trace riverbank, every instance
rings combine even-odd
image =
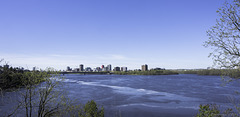
[[[120,72],[117,71],[113,73],[115,74],[120,75],[176,75],[180,73],[174,71],[168,70],[150,70],[148,71],[134,71]]]
[[[92,75],[96,74],[97,75],[109,75],[113,74],[120,75],[175,75],[179,73],[174,71],[168,70],[150,70],[148,71],[114,71],[112,72],[108,71],[104,72],[106,71],[98,72],[60,72],[60,74],[77,74],[88,75],[88,74]]]
[[[195,74],[199,75],[214,76],[227,76],[233,78],[240,78],[240,70],[238,69],[201,69],[197,70],[180,70],[182,71],[178,70],[174,71],[177,72],[180,74]]]

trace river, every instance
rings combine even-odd
[[[222,108],[232,107],[233,106],[229,99],[233,98],[235,96],[235,91],[240,89],[240,85],[239,80],[234,81],[226,84],[223,83],[220,76],[204,76],[184,74],[176,75],[161,75],[151,76],[129,75],[87,75],[71,74],[67,74],[62,82],[64,85],[60,88],[68,91],[68,95],[71,99],[75,100],[80,103],[85,103],[92,99],[96,101],[98,105],[104,106],[105,112],[105,116],[109,117],[174,117],[178,116],[187,117],[191,117],[197,114],[199,105],[202,104],[216,104],[221,105]],[[0,109],[4,110],[8,104],[0,103]],[[2,95],[13,95],[15,92],[6,92]],[[3,96],[3,100],[8,96]]]

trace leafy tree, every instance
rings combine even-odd
[[[24,71],[20,69],[16,68],[8,67],[4,67],[0,66],[0,92],[3,88],[5,90],[10,88],[14,88],[13,91],[18,91],[15,93],[19,93],[18,100],[18,104],[14,107],[12,112],[9,114],[6,113],[7,116],[18,116],[17,113],[19,112],[25,115],[21,116],[32,117],[44,117],[57,116],[61,117],[68,116],[93,117],[104,117],[104,111],[103,106],[99,111],[97,104],[93,100],[89,102],[82,108],[80,104],[75,106],[72,101],[66,96],[66,92],[61,90],[59,91],[55,89],[62,86],[59,81],[59,80],[63,79],[58,72],[51,68],[47,69],[47,70],[42,72],[38,71]],[[1,115],[3,116],[3,112]]]
[[[92,101],[89,101],[84,105],[83,106],[79,104],[80,105],[72,105],[74,104],[67,105],[67,109],[66,109],[65,113],[64,113],[60,116],[64,116],[63,117],[67,115],[71,117],[104,117],[104,109],[102,106],[101,109],[100,109],[94,100],[90,100]],[[72,101],[71,103],[73,103]]]
[[[212,105],[206,104],[208,105],[200,105],[199,108],[200,106],[199,113],[198,112],[197,117],[221,117],[220,112],[217,106],[216,105]]]
[[[232,70],[229,70],[230,73],[225,74],[229,74],[235,77],[238,75],[240,68],[240,34],[240,0],[235,0],[230,2],[225,2],[225,4],[220,8],[217,11],[220,17],[216,22],[217,22],[215,26],[211,27],[207,32],[209,39],[205,42],[204,46],[206,47],[210,47],[214,50],[212,51],[214,52],[210,53],[210,57],[212,57],[215,65],[221,68],[232,69],[237,70],[237,72],[231,73]],[[199,111],[203,113],[205,113],[209,112],[209,106],[205,106],[204,109],[202,105]],[[236,107],[235,105],[235,115],[238,116],[240,115],[239,107],[238,103]],[[214,110],[210,109],[211,113]]]
[[[239,67],[240,63],[240,58],[239,60],[240,54],[240,5],[240,0],[234,0],[233,2],[229,3],[226,2],[223,7],[219,8],[217,12],[221,18],[216,20],[216,25],[211,28],[207,32],[208,37],[209,37],[208,41],[205,42],[204,46],[213,48],[214,50],[210,55],[213,59],[215,64],[223,68],[234,68]]]
[[[80,115],[82,116],[87,117],[104,117],[104,110],[102,107],[101,110],[98,110],[98,107],[95,101],[91,100],[92,101],[89,101],[85,104],[84,109],[84,114]]]
[[[207,104],[205,105],[200,105],[199,108],[199,113],[195,116],[198,117],[239,117],[239,116],[236,112],[235,114],[233,110],[229,108],[227,109],[223,112],[221,112],[218,105],[212,104]]]
[[[61,109],[63,108],[64,100],[61,94],[63,93],[56,91],[53,90],[58,86],[58,81],[57,81],[51,78],[57,77],[55,73],[55,76],[52,71],[44,72],[41,72],[33,71],[31,72],[26,72],[22,73],[21,81],[21,85],[23,85],[23,91],[19,90],[18,93],[20,93],[18,102],[19,102],[15,110],[8,116],[11,116],[15,114],[20,111],[25,112],[25,116],[27,117],[38,116],[36,117],[54,116],[58,115]],[[49,75],[49,72],[53,73]]]

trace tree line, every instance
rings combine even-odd
[[[17,68],[10,67],[7,65],[3,65],[5,66],[0,66],[0,90],[1,92],[9,90],[18,93],[17,104],[13,106],[11,111],[7,113],[1,112],[1,116],[8,116],[6,117],[14,116],[18,116],[17,114],[21,113],[21,116],[32,117],[49,117],[54,116],[63,117],[67,116],[86,117],[104,117],[104,108],[98,106],[94,100],[92,100],[85,104],[80,104],[82,103],[72,101],[67,95],[67,91],[63,90],[59,91],[55,89],[60,89],[61,85],[62,85],[60,81],[64,79],[55,69],[49,68],[44,71],[33,71],[25,70]],[[1,100],[3,103],[7,103],[7,100]],[[1,97],[5,95],[0,95]]]
[[[198,70],[189,70],[175,71],[178,72],[180,74],[191,74],[204,75],[208,75],[223,76],[227,76],[233,78],[240,78],[240,73],[239,69],[202,69]]]
[[[179,73],[174,71],[168,70],[150,70],[148,71],[114,71],[114,74],[123,75],[174,75]]]

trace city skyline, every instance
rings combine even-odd
[[[93,68],[103,64],[111,64],[114,66],[126,66],[130,69],[136,69],[143,64],[148,64],[150,68],[162,67],[168,69],[194,69],[212,67],[213,63],[211,58],[208,58],[209,53],[213,50],[203,47],[203,43],[208,39],[206,32],[210,27],[214,26],[218,17],[216,10],[221,7],[225,0],[204,0],[200,1],[184,0],[183,1],[175,0],[170,1],[164,0],[135,0],[127,1],[129,0],[113,1],[109,0],[95,1],[68,1],[64,0],[42,1],[33,1],[25,0],[21,1],[13,0],[11,1],[0,1],[0,13],[2,18],[0,20],[0,40],[3,51],[0,51],[0,59],[4,59],[12,66],[19,66],[30,69],[36,67],[43,69],[50,67],[60,70],[66,69],[66,66],[78,67],[80,62]]]
[[[84,64],[80,64],[78,68],[74,67],[76,68],[73,68],[69,66],[67,66],[66,70],[62,70],[64,71],[71,72],[93,72],[108,71],[129,71],[128,67],[124,66],[118,67],[120,66],[115,66],[115,67],[110,64],[106,65],[107,66],[103,65],[95,67],[91,68],[93,67],[84,67]],[[134,69],[135,70],[148,71],[148,66],[146,63],[145,65],[142,65],[141,68]],[[151,68],[156,70],[157,69],[165,70],[165,68],[161,68],[157,67],[158,68]],[[33,71],[37,70],[36,69],[36,67],[33,67]],[[133,69],[129,69],[132,70],[133,70]],[[144,69],[143,67],[144,66]]]

